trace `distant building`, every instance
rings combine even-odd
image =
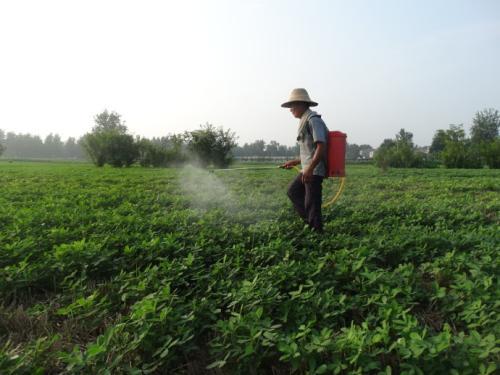
[[[364,160],[372,159],[374,155],[375,150],[372,148],[361,148],[359,152],[359,159]]]
[[[417,151],[427,154],[429,154],[430,150],[430,146],[425,146],[421,147],[417,146],[416,149]]]

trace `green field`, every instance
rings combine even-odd
[[[349,166],[346,188],[338,203],[324,211],[325,234],[317,237],[297,219],[286,196],[287,183],[294,177],[294,171],[274,170],[210,172],[193,169],[96,168],[86,164],[56,163],[0,162],[0,373],[55,373],[290,374],[372,373],[395,374],[486,374],[498,371],[500,328],[499,250],[500,170],[393,169],[383,174],[371,166]],[[325,183],[325,197],[333,196],[335,182]]]

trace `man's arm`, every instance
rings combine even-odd
[[[315,168],[319,163],[323,157],[324,155],[325,147],[325,143],[323,142],[316,142],[316,149],[312,160],[310,164],[307,168],[304,169],[302,179],[303,182],[307,182],[312,180],[313,172]]]
[[[281,168],[290,169],[297,165],[301,163],[301,160],[299,159],[295,159],[286,162],[282,165],[280,166]]]

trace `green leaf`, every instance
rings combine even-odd
[[[315,372],[315,374],[323,374],[328,370],[328,366],[325,364],[323,364],[317,368]]]
[[[106,349],[105,347],[98,344],[93,343],[88,346],[86,353],[90,358],[94,357],[106,351]]]
[[[225,360],[219,360],[217,361],[216,361],[207,366],[206,369],[223,368],[221,367],[225,366],[226,362]]]

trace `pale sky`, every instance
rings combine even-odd
[[[297,122],[281,105],[294,87],[306,87],[329,128],[346,132],[350,143],[378,145],[386,138],[392,138],[401,127],[413,132],[415,144],[429,145],[436,129],[447,128],[450,123],[464,123],[467,130],[476,111],[490,107],[500,109],[500,1],[426,0],[305,1],[285,0],[114,1],[108,0],[54,1],[0,0],[0,130],[45,135],[49,133],[78,137],[91,130],[94,115],[106,109],[120,113],[132,134],[150,137],[192,130],[207,122],[236,131],[239,144],[260,139],[291,145],[295,143]]]

